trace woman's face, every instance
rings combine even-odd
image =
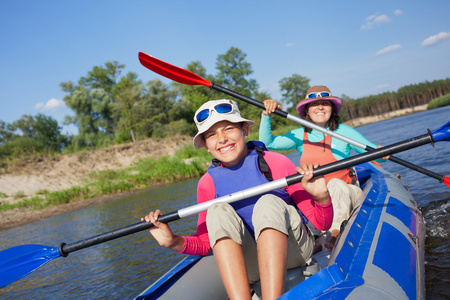
[[[331,101],[327,100],[318,100],[313,102],[312,102],[307,105],[307,115],[309,115],[311,119],[315,124],[320,126],[325,127],[331,116],[333,107]]]

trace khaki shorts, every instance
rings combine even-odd
[[[337,178],[333,178],[328,182],[327,187],[329,191],[332,200],[333,212],[333,222],[329,231],[336,230],[340,230],[341,225],[344,221],[348,219],[353,209],[359,205],[360,198],[362,194],[361,188],[355,185],[349,184]]]
[[[286,204],[283,200],[276,196],[271,194],[266,194],[261,197],[255,205],[252,219],[255,231],[255,239],[251,234],[244,224],[242,220],[230,204],[224,203],[217,203],[211,206],[208,210],[206,220],[211,247],[213,248],[217,241],[222,238],[227,237],[241,245],[245,259],[249,281],[252,282],[259,280],[259,274],[257,256],[257,244],[256,242],[261,231],[266,228],[271,228],[279,231],[288,236],[288,254],[287,265],[288,269],[306,265],[310,263],[312,257],[314,244],[314,237],[306,226],[302,223],[300,214],[297,211],[296,207]]]

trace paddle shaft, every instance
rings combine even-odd
[[[99,244],[105,242],[109,241],[151,228],[154,224],[143,221],[137,223],[131,224],[127,226],[120,228],[82,240],[68,244],[62,243],[59,248],[59,250],[62,256],[66,256],[70,253]],[[160,222],[168,223],[174,221],[179,220],[180,216],[178,215],[178,211],[176,211],[160,216],[159,219]]]
[[[251,188],[224,196],[160,216],[159,221],[164,223],[168,223],[183,218],[194,215],[206,210],[212,205],[218,202],[231,203],[287,186],[298,183],[302,180],[303,175],[297,173],[292,175]],[[430,132],[423,135],[361,154],[328,164],[320,167],[314,171],[314,176],[320,176],[360,164],[389,155],[417,147],[426,144],[434,142]],[[131,234],[151,228],[154,224],[143,221],[101,234],[76,242],[69,244],[61,244],[59,249],[61,256],[67,256],[69,253],[112,240]]]
[[[274,112],[276,114],[307,127],[309,127],[323,133],[339,139],[361,149],[369,151],[373,150],[374,148],[351,139],[341,135],[335,132],[322,127],[298,117],[292,115],[288,113],[277,108]],[[399,158],[392,156],[390,156],[389,160],[406,167],[419,172],[436,179],[442,183],[445,177],[444,175],[438,174],[426,169]],[[265,110],[265,107],[263,103],[254,99],[236,92],[223,87],[214,83],[211,83],[210,88],[214,89],[244,101]]]

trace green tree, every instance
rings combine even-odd
[[[46,148],[51,149],[55,151],[60,151],[69,144],[70,140],[67,136],[61,134],[62,127],[58,125],[58,122],[50,116],[46,116],[42,114],[35,115],[35,120],[34,129],[37,133],[34,139],[41,144]]]
[[[0,121],[0,145],[2,145],[10,141],[16,136],[13,132],[13,130],[11,127],[11,125],[1,120]]]
[[[169,116],[173,106],[178,96],[178,89],[172,89],[160,80],[156,79],[146,83],[146,88],[143,95],[143,101],[140,102],[139,109],[142,122],[140,123],[141,131],[148,137],[165,137],[166,135],[165,131],[167,126],[171,120]]]
[[[302,100],[305,99],[306,93],[310,87],[309,83],[310,79],[306,77],[296,74],[294,74],[289,77],[285,77],[279,81],[280,88],[283,97],[282,101],[286,108],[289,112],[294,113],[296,105]]]
[[[232,46],[226,53],[217,57],[216,69],[219,70],[215,82],[220,85],[226,88],[244,95],[246,96],[253,97],[259,88],[257,80],[248,78],[249,75],[253,73],[250,63],[246,61],[246,54],[241,50]],[[252,105],[245,102],[240,102],[239,107],[243,115],[250,117],[252,114]],[[217,99],[225,98],[222,93]]]
[[[34,152],[47,152],[48,150],[56,152],[60,151],[67,146],[70,141],[68,137],[61,134],[61,128],[56,120],[49,116],[46,116],[42,114],[39,114],[34,117],[30,115],[23,115],[19,120],[12,122],[10,129],[14,132],[19,131],[23,134],[19,135],[16,135],[12,141],[19,139],[26,139],[30,140],[29,145]],[[18,143],[23,145],[23,142]]]
[[[142,102],[142,95],[144,88],[141,81],[137,79],[137,75],[130,72],[117,83],[113,91],[113,97],[115,101],[114,109],[116,116],[116,129],[119,137],[125,135],[129,135],[134,143],[137,141],[136,131],[138,128],[141,121],[139,111],[140,100]]]
[[[258,85],[255,79],[249,79],[246,77],[253,73],[250,63],[246,61],[246,54],[241,50],[232,46],[226,53],[227,54],[219,55],[217,59],[216,68],[219,72],[216,77],[219,84],[231,90],[238,92],[247,96],[252,96],[254,92],[258,90]]]
[[[64,97],[65,104],[74,111],[75,116],[66,116],[65,124],[73,124],[79,128],[79,134],[73,138],[72,142],[75,148],[91,147],[108,144],[113,140],[115,132],[114,113],[114,100],[112,96],[112,92],[119,76],[125,65],[119,65],[117,61],[105,63],[104,67],[95,66],[92,71],[88,72],[88,76],[80,79],[77,86],[69,81],[60,83],[62,90],[69,94]]]

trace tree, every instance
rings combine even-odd
[[[42,114],[39,114],[34,117],[30,115],[23,115],[19,120],[15,121],[11,124],[10,128],[14,133],[18,130],[23,134],[19,135],[16,135],[12,141],[19,139],[28,139],[34,142],[32,147],[35,152],[47,151],[49,150],[58,152],[68,145],[69,141],[68,137],[61,134],[61,128],[56,120],[49,116],[46,116]]]
[[[289,77],[282,78],[279,82],[281,92],[283,97],[282,100],[289,112],[295,112],[295,107],[301,100],[305,99],[307,91],[310,87],[309,83],[310,79],[306,77],[296,74],[294,74]]]
[[[0,145],[2,145],[12,140],[16,135],[14,134],[10,124],[5,123],[5,122],[0,120]]]
[[[220,85],[231,90],[247,96],[252,97],[258,89],[258,85],[255,79],[248,79],[247,77],[254,72],[253,71],[250,63],[246,61],[246,54],[239,49],[234,47],[231,47],[226,54],[218,56],[216,67],[219,71],[215,81]],[[251,105],[245,102],[240,102],[239,106],[242,113],[247,116],[246,112],[249,110]]]
[[[166,136],[164,132],[166,125],[170,123],[171,120],[169,116],[172,108],[178,96],[178,90],[169,88],[166,84],[157,79],[155,79],[146,83],[146,88],[143,95],[143,100],[139,106],[140,115],[142,120],[140,124],[143,133],[148,137],[162,137]]]
[[[114,137],[115,132],[114,113],[114,100],[112,96],[112,92],[122,69],[125,65],[119,65],[117,61],[105,63],[105,67],[100,67],[96,66],[89,72],[87,77],[83,77],[78,81],[78,85],[75,85],[71,82],[64,82],[60,84],[63,91],[69,93],[64,98],[65,104],[75,112],[75,117],[66,116],[65,124],[73,124],[79,128],[79,135],[73,138],[74,148],[93,147],[100,144],[107,144],[111,142]]]
[[[136,131],[141,121],[139,117],[139,103],[142,99],[142,94],[144,87],[141,81],[137,79],[137,75],[134,73],[128,73],[126,76],[121,78],[121,79],[114,88],[113,93],[113,97],[115,101],[114,109],[115,113],[118,134],[120,137],[122,132],[126,134],[129,133],[133,142],[137,141]]]
[[[219,71],[216,78],[219,84],[231,90],[250,96],[257,90],[258,86],[256,80],[252,79],[247,79],[246,77],[253,73],[250,63],[245,60],[246,54],[239,49],[234,47],[231,47],[226,54],[218,56],[216,66]]]

